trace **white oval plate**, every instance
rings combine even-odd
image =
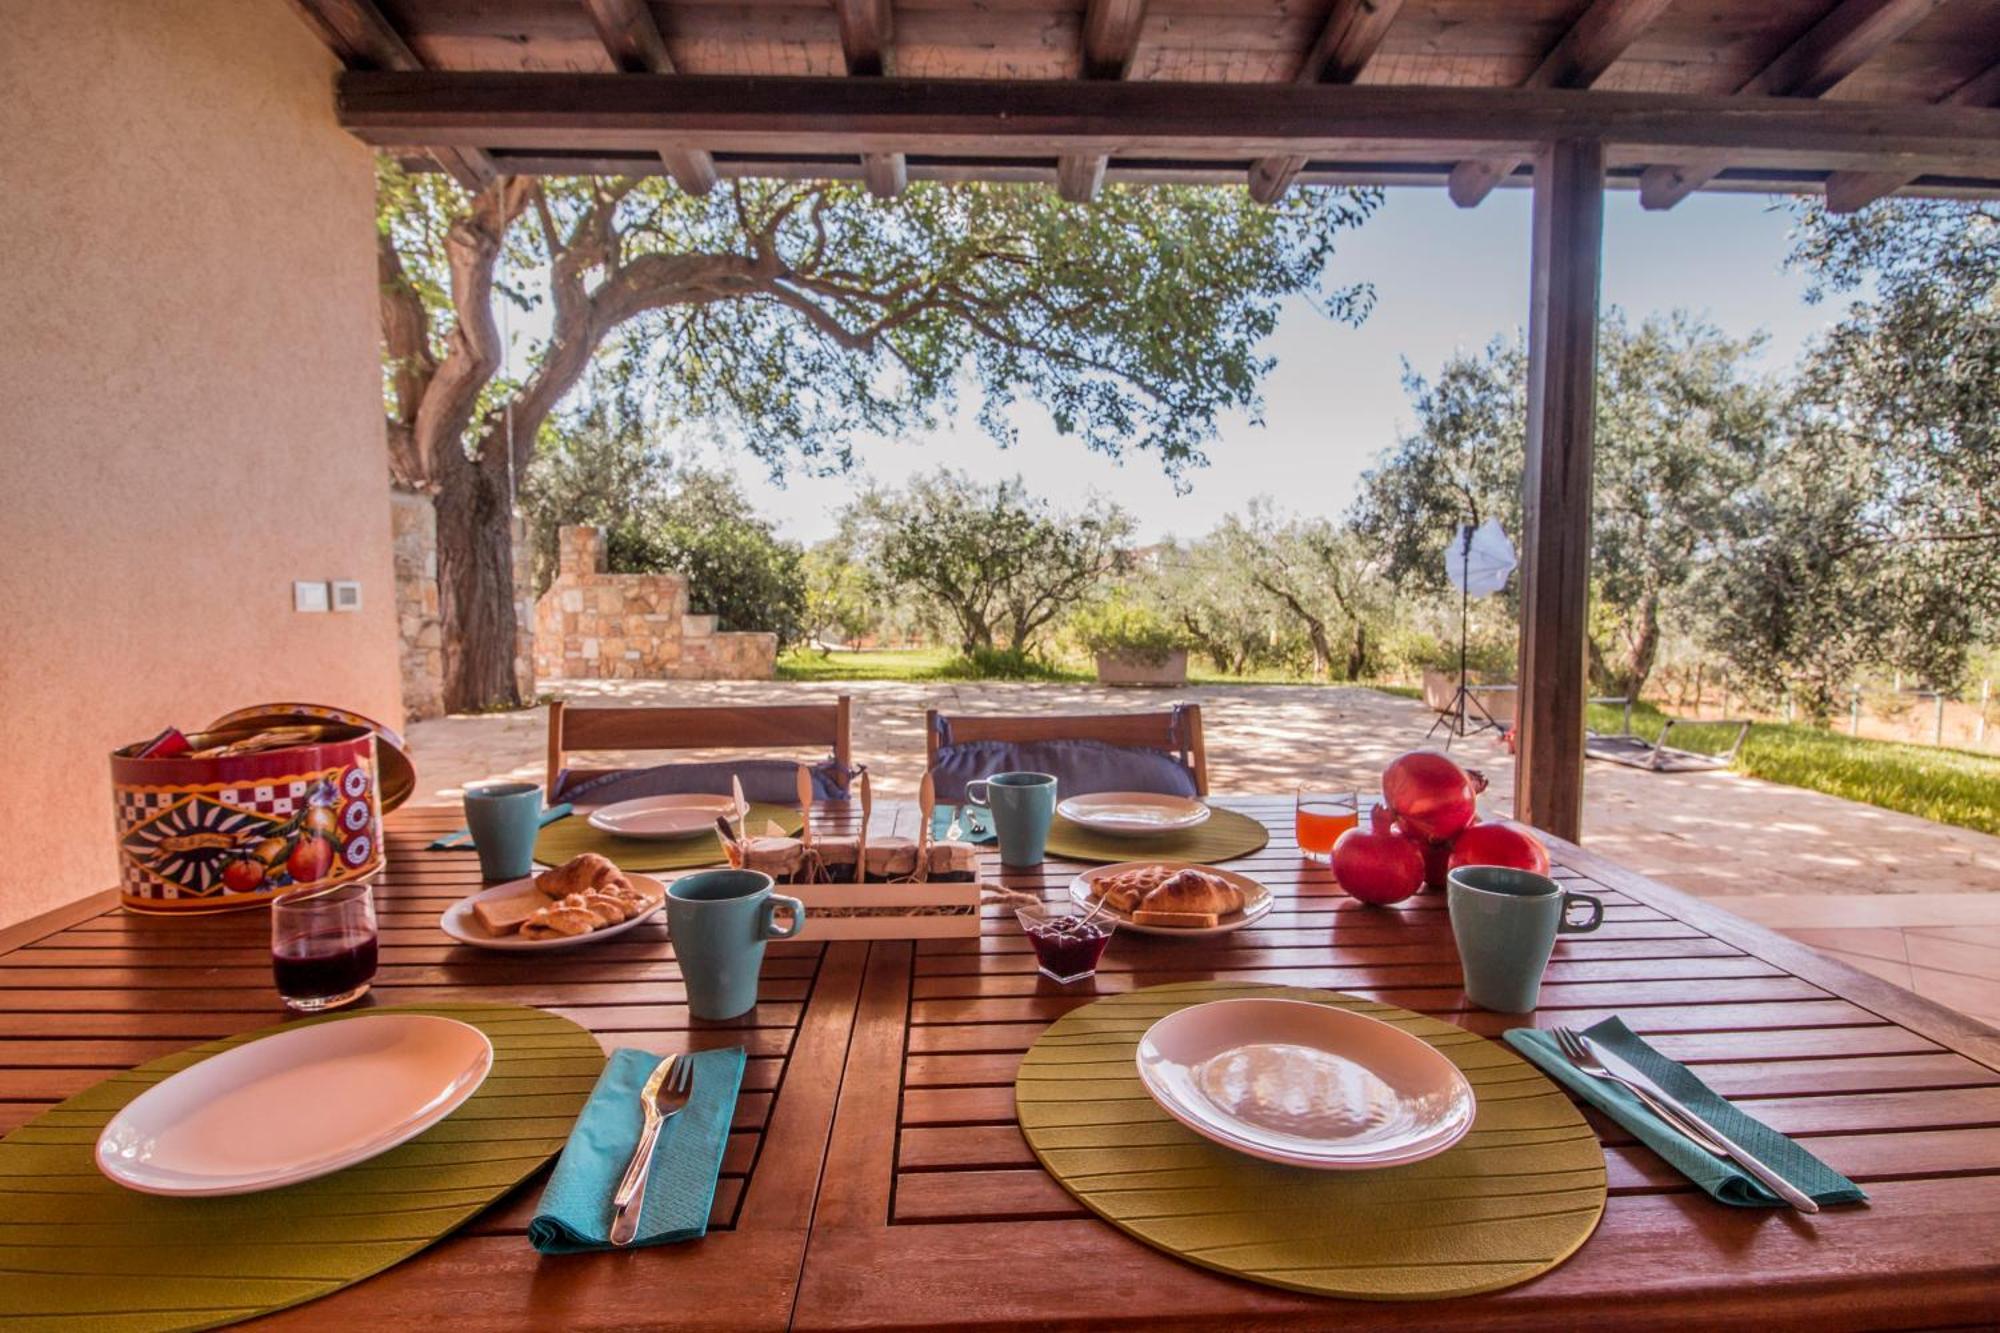
[[[110,1121],[96,1143],[98,1169],[117,1183],[144,1193],[180,1196],[218,1196],[254,1192],[310,1180],[375,1157],[417,1136],[456,1109],[483,1083],[493,1064],[492,1044],[480,1030],[455,1020],[425,1015],[383,1013],[292,1028],[216,1055],[167,1078],[132,1101]]]
[[[524,939],[517,933],[494,935],[488,932],[473,910],[473,904],[478,901],[516,896],[534,888],[534,876],[501,883],[452,904],[440,917],[439,926],[444,932],[460,942],[477,947],[503,951],[534,951],[557,950],[598,942],[625,933],[657,914],[665,903],[665,885],[651,876],[626,871],[626,876],[635,886],[654,896],[655,900],[650,906],[624,921],[587,934],[549,939]]]
[[[1057,811],[1062,817],[1083,827],[1111,835],[1140,837],[1174,832],[1197,826],[1211,817],[1210,807],[1197,800],[1175,796],[1138,792],[1107,792],[1067,798],[1058,804]]]
[[[1476,1098],[1462,1072],[1435,1048],[1386,1022],[1334,1007],[1296,1000],[1247,998],[1190,1006],[1156,1022],[1141,1039],[1135,1059],[1147,1092],[1174,1119],[1212,1141],[1262,1159],[1323,1170],[1373,1169],[1416,1162],[1443,1152],[1463,1137],[1475,1120]]]
[[[587,819],[589,826],[620,837],[658,841],[686,839],[714,830],[717,816],[734,816],[734,802],[730,797],[702,795],[668,795],[635,799],[605,806],[591,812]]]
[[[1270,912],[1275,900],[1268,888],[1251,878],[1223,868],[1183,861],[1140,860],[1095,867],[1076,876],[1070,884],[1070,898],[1086,912],[1097,904],[1090,890],[1095,880],[1123,871],[1146,866],[1162,866],[1175,870],[1192,867],[1218,876],[1237,886],[1246,896],[1246,907],[1240,912],[1220,917],[1215,927],[1176,927],[1135,924],[1127,913],[1107,904],[1101,913],[1117,921],[1119,929],[1144,934],[1178,937],[1208,937],[1230,933],[1254,922]]]

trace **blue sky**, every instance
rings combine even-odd
[[[1385,204],[1367,224],[1346,236],[1330,273],[1332,282],[1373,281],[1378,299],[1373,314],[1358,328],[1332,322],[1301,301],[1288,307],[1269,346],[1278,364],[1265,383],[1263,425],[1242,417],[1225,421],[1206,469],[1191,474],[1192,492],[1179,496],[1154,462],[1139,456],[1120,466],[1055,433],[1045,414],[1029,406],[1016,411],[1022,440],[1002,451],[962,412],[960,426],[927,438],[864,442],[858,452],[866,475],[891,485],[943,464],[988,480],[1023,473],[1033,488],[1062,498],[1095,489],[1115,498],[1137,516],[1143,540],[1198,534],[1260,494],[1302,513],[1340,514],[1350,504],[1360,474],[1411,420],[1398,376],[1403,357],[1428,375],[1456,349],[1474,349],[1525,321],[1530,197],[1526,189],[1499,190],[1476,210],[1458,210],[1440,189],[1389,190]],[[1802,278],[1783,269],[1791,216],[1763,195],[1697,194],[1669,213],[1643,212],[1634,190],[1608,192],[1603,299],[1636,317],[1681,307],[1703,315],[1734,336],[1761,329],[1770,336],[1763,368],[1782,371],[1811,336],[1838,315],[1838,303],[1805,305]],[[788,536],[810,541],[832,534],[835,513],[860,480],[797,478],[780,486],[748,455],[709,448],[706,458],[734,468],[756,502]]]

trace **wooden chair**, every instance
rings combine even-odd
[[[935,709],[926,711],[926,767],[935,767],[942,722],[949,730],[953,743],[987,741],[1027,742],[1057,740],[1090,740],[1115,745],[1149,748],[1185,756],[1199,795],[1206,796],[1209,791],[1202,720],[1198,704],[1183,704],[1176,710],[1140,713],[999,715],[973,714],[945,716]],[[1184,735],[1175,730],[1176,714],[1182,719]]]
[[[827,746],[836,760],[837,781],[845,788],[851,760],[851,696],[839,695],[833,703],[801,705],[624,708],[574,706],[557,699],[549,704],[547,793],[553,801],[567,751],[612,749],[625,750],[766,749]]]

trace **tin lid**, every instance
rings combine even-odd
[[[210,731],[247,725],[266,726],[296,725],[308,721],[336,722],[361,727],[375,733],[380,785],[380,812],[386,814],[404,804],[415,791],[416,769],[402,737],[395,730],[355,711],[294,701],[253,705],[227,713],[209,724]]]

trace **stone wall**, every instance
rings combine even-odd
[[[395,604],[400,640],[400,663],[406,721],[435,717],[443,713],[442,675],[443,665],[435,512],[429,496],[392,490],[391,503]],[[535,601],[533,591],[533,551],[525,520],[518,514],[513,518],[516,639],[514,665],[517,687],[525,701],[535,697]]]
[[[771,633],[717,631],[715,616],[688,614],[687,580],[679,574],[608,574],[603,528],[571,525],[560,530],[558,574],[535,606],[535,668],[541,679],[771,679],[775,673],[776,637]]]

